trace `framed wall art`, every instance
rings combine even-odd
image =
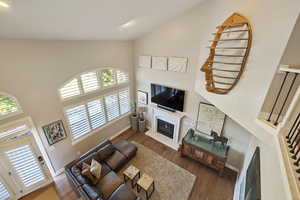
[[[49,144],[50,145],[52,145],[66,138],[66,133],[65,129],[63,125],[63,121],[62,120],[58,120],[42,127],[43,130]]]
[[[139,67],[144,68],[151,68],[151,56],[139,56]]]
[[[137,96],[138,104],[142,104],[147,105],[148,103],[148,93],[140,90],[137,91]]]
[[[211,131],[217,132],[218,136],[221,136],[224,122],[225,120],[226,115],[218,109],[213,105],[201,102],[200,102],[198,110],[196,125],[196,130],[202,133],[209,135],[211,135]]]
[[[167,71],[167,59],[168,61],[167,57],[163,57],[156,56],[152,57],[152,69],[160,70],[165,71]]]

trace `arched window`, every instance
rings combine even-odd
[[[101,96],[96,97],[92,95],[93,99],[89,99],[89,96],[86,96],[87,99],[80,103],[69,105],[63,109],[68,122],[69,128],[70,128],[73,140],[76,140],[91,133],[105,125],[129,113],[130,109],[130,102],[129,79],[128,73],[117,69],[109,68],[104,68],[99,70],[87,72],[79,75],[66,83],[59,91],[62,101],[73,99],[93,92],[101,91]],[[108,88],[110,90],[103,90]]]
[[[17,100],[13,97],[9,95],[4,93],[0,93],[0,119],[8,117],[21,113],[21,109]]]
[[[83,95],[92,92],[110,87],[126,83],[129,81],[128,73],[125,72],[120,70],[116,70],[111,68],[106,68],[100,70],[89,72],[84,73],[76,77],[69,81],[65,84],[59,90],[60,95],[62,100],[67,100],[77,96]]]

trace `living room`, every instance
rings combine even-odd
[[[215,199],[219,200],[236,199],[297,199],[300,186],[293,162],[286,157],[299,156],[287,152],[280,142],[297,124],[299,85],[296,67],[287,70],[289,74],[285,79],[283,73],[277,73],[284,64],[299,65],[299,23],[300,2],[287,3],[282,0],[247,1],[241,2],[236,0],[222,1],[195,0],[184,2],[178,0],[152,1],[121,1],[105,2],[91,1],[87,3],[66,0],[49,2],[0,0],[0,71],[0,199],[103,199],[118,200],[137,199],[170,200]],[[208,87],[209,74],[202,68],[215,51],[216,33],[228,19],[242,19],[248,27],[248,44],[239,77],[227,94],[219,94]],[[102,168],[97,184],[82,174],[82,161],[88,157],[87,164],[90,170],[97,161]],[[166,104],[163,98],[156,98],[163,91],[172,91],[180,96],[171,104]],[[285,103],[289,106],[267,110],[275,99],[277,104]],[[297,151],[298,135],[289,134]],[[276,98],[281,90],[291,98]],[[291,88],[280,87],[283,78]],[[261,116],[273,114],[270,120],[261,120]],[[85,182],[80,182],[77,177],[84,177]],[[266,14],[266,9],[274,12]]]

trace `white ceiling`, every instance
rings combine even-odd
[[[143,34],[150,31],[153,28],[188,10],[203,0],[11,0],[11,7],[8,9],[0,8],[0,39],[41,39],[74,40],[90,40],[113,39],[134,39]],[[136,25],[122,29],[119,26],[133,19],[136,19]]]

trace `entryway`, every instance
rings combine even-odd
[[[0,200],[8,200],[17,199],[29,193],[47,185],[52,181],[49,170],[39,149],[32,133],[32,124],[30,124],[25,120],[19,120],[21,121],[14,122],[4,127],[0,127]]]

